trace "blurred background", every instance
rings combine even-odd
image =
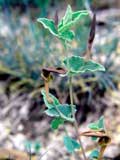
[[[15,160],[28,160],[31,153],[36,160],[36,156],[43,160],[70,159],[68,154],[63,146],[62,142],[63,128],[61,127],[59,132],[51,130],[49,123],[52,120],[43,113],[45,108],[40,91],[43,86],[43,81],[41,77],[41,68],[47,66],[61,66],[61,60],[64,56],[62,44],[46,31],[36,20],[38,17],[55,18],[56,10],[58,13],[59,19],[64,15],[67,5],[70,4],[74,10],[79,10],[86,9],[90,12],[95,12],[97,17],[96,28],[96,34],[92,50],[93,59],[105,66],[106,70],[105,72],[98,72],[90,74],[82,74],[80,78],[78,77],[73,80],[74,102],[77,107],[77,111],[76,116],[81,130],[88,126],[87,124],[98,119],[101,115],[105,115],[106,126],[112,138],[112,142],[106,150],[105,155],[106,159],[120,160],[120,79],[120,0],[60,0],[0,0],[0,134],[0,156],[1,160],[7,158]],[[72,43],[68,53],[71,54],[83,56],[86,50],[86,46],[90,29],[91,16],[86,19],[84,19],[76,26],[75,31],[76,34],[75,39]],[[54,94],[63,103],[69,103],[69,99],[68,84],[65,78],[54,76],[54,80],[50,85],[50,92]],[[66,124],[68,131],[74,136],[73,128],[70,124]],[[87,145],[85,142],[85,147],[93,147],[91,141],[87,140]],[[28,146],[32,147],[29,151]]]

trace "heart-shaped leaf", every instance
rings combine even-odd
[[[55,108],[51,108],[46,110],[45,109],[45,113],[49,116],[54,117],[60,117],[60,115],[56,109]]]
[[[46,114],[52,117],[60,117],[65,120],[68,121],[73,122],[74,120],[72,117],[72,115],[71,106],[67,104],[58,104],[60,105],[56,105],[54,108],[50,108],[45,111]],[[73,106],[74,108],[74,113],[76,111],[75,108],[75,106]]]
[[[80,21],[81,17],[82,19],[83,17],[88,15],[88,11],[87,10],[83,10],[81,11],[77,11],[72,13],[72,20],[75,24]]]
[[[97,122],[93,123],[91,123],[88,125],[90,129],[95,130],[99,130],[99,127]]]
[[[68,5],[65,15],[61,20],[58,25],[58,30],[72,20],[72,10],[70,5]]]
[[[72,12],[72,10],[70,6],[68,6],[67,10],[64,17],[62,19],[58,25],[58,32],[60,33],[64,32],[68,30],[72,27],[76,25],[76,23],[78,23],[80,21],[81,17],[88,15],[88,12],[86,10],[74,12]]]
[[[105,71],[105,69],[102,65],[91,60],[87,60],[82,57],[78,56],[71,56],[71,57],[64,59],[64,60],[63,62],[69,72],[69,73],[74,75],[75,74],[87,72],[101,71]]]
[[[97,141],[98,137],[91,137],[93,141]]]
[[[93,150],[91,154],[89,156],[90,160],[97,160],[99,156],[99,151],[95,149],[96,150]]]
[[[86,15],[88,15],[88,12],[84,10],[82,11],[73,12],[70,5],[68,5],[65,15],[59,23],[57,27],[56,28],[55,24],[58,23],[58,15],[54,16],[56,17],[55,19],[55,23],[53,20],[45,18],[38,18],[37,21],[41,23],[45,28],[49,30],[49,32],[53,34],[55,36],[62,40],[70,41],[73,40],[74,36],[74,32],[73,32],[69,29],[71,29],[71,27],[75,26],[76,23],[80,21],[78,20],[82,19],[80,18]]]
[[[74,139],[68,136],[65,136],[64,139],[64,144],[66,148],[69,153],[73,153],[76,149],[80,149],[80,144]]]
[[[75,35],[73,31],[67,30],[66,31],[59,33],[59,38],[64,39],[62,40],[72,41],[74,39]]]
[[[61,104],[57,105],[57,107],[62,114],[67,117],[71,117],[72,116],[72,112],[71,107],[69,104]],[[74,112],[76,112],[75,106],[73,105]]]
[[[93,123],[91,123],[88,125],[90,129],[95,130],[105,130],[104,121],[104,117],[102,115],[99,120]]]
[[[50,31],[50,33],[54,34],[52,35],[58,36],[58,32],[55,26],[55,23],[53,22],[54,21],[46,18],[38,18],[37,21],[41,23],[44,27]]]
[[[55,130],[55,129],[59,129],[57,128],[62,124],[64,124],[64,120],[61,118],[56,118],[52,120],[51,124],[51,128]]]
[[[100,129],[105,129],[104,122],[104,116],[101,116],[98,122],[98,125]]]
[[[70,5],[68,5],[65,15],[62,20],[62,24],[64,25],[71,21],[72,19],[72,9]]]
[[[60,104],[58,99],[56,97],[49,93],[49,97],[51,98],[53,102],[52,103],[48,102],[45,90],[43,90],[45,89],[41,90],[42,96],[43,94],[43,99],[46,106],[46,107],[50,109],[55,107],[56,106]]]

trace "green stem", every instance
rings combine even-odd
[[[78,139],[81,146],[82,153],[84,158],[84,160],[87,160],[87,158],[85,154],[85,152],[81,139],[78,128],[78,126],[75,116],[75,114],[73,106],[73,98],[72,83],[72,76],[67,77],[69,78],[69,86],[70,100],[71,105],[72,117],[74,119],[74,123],[73,121],[75,129],[77,136]],[[67,68],[69,68],[69,62],[68,58],[69,58],[67,50],[67,42],[66,40],[64,44],[65,48],[65,49],[67,53]]]
[[[28,152],[29,158],[29,160],[31,160],[31,146],[29,149],[29,154]]]
[[[69,136],[68,132],[64,124],[63,126],[65,133],[66,136]]]
[[[73,106],[73,97],[72,84],[72,76],[69,76],[69,86],[70,100],[72,113],[73,119],[74,117],[74,123],[73,121],[75,129],[77,136],[78,139],[81,146],[82,153],[84,158],[84,160],[87,160],[87,158],[85,154],[85,152],[81,139],[80,135],[79,130],[78,124],[75,117],[75,114]]]

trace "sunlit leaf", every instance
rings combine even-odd
[[[72,20],[74,23],[78,23],[83,17],[88,15],[88,11],[86,10],[80,10],[82,11],[77,11],[72,13]]]
[[[73,31],[66,30],[66,31],[59,33],[59,38],[69,41],[72,41],[74,39],[75,35]]]
[[[68,136],[65,136],[64,139],[64,144],[68,152],[73,153],[76,149],[80,149],[80,144],[74,139]]]
[[[87,72],[101,71],[105,71],[105,69],[102,65],[91,60],[87,60],[82,57],[78,56],[72,56],[68,58],[65,58],[63,62],[65,65],[70,74],[75,74]]]
[[[95,130],[99,130],[99,128],[98,123],[91,123],[88,125],[90,129]]]
[[[68,5],[65,15],[62,20],[63,24],[64,25],[68,23],[68,22],[72,20],[72,9],[70,5]]]
[[[34,147],[34,148],[37,154],[40,150],[41,148],[41,145],[39,141],[35,141],[34,145],[33,143]]]
[[[48,102],[46,93],[44,89],[42,91],[41,89],[42,96],[43,94],[43,99],[46,106],[46,107],[50,109],[55,107],[56,106],[60,104],[58,99],[56,97],[49,93],[49,97],[54,101],[52,103]]]
[[[84,10],[82,11],[73,12],[69,10],[69,16],[67,16],[67,20],[66,21],[64,19],[66,16],[61,20],[58,26],[58,32],[63,32],[70,29],[71,27],[76,25],[76,23],[78,23],[81,19],[82,17],[88,15],[88,12]],[[63,22],[65,21],[65,23]]]
[[[91,123],[88,125],[90,129],[95,130],[102,130],[103,129],[104,130],[105,129],[104,122],[104,117],[102,115],[99,120],[93,123]]]
[[[104,118],[105,117],[101,116],[98,122],[98,124],[99,128],[104,129],[105,128],[104,123]]]
[[[71,107],[69,104],[60,104],[56,106],[58,107],[57,108],[61,111],[60,112],[63,114],[67,117],[71,117],[72,116],[72,112]],[[74,104],[73,107],[74,113],[76,110]]]
[[[74,120],[72,117],[72,115],[71,106],[67,104],[58,104],[60,105],[56,105],[56,107],[52,108],[50,108],[46,110],[45,111],[46,114],[52,117],[59,117],[67,121],[73,122]],[[74,108],[73,107],[75,113],[76,110],[75,109],[75,106],[73,106]]]
[[[51,124],[51,128],[54,129],[58,129],[58,127],[62,124],[64,124],[64,120],[61,118],[56,118],[52,120]]]
[[[93,141],[96,141],[98,138],[99,137],[91,137]]]
[[[46,110],[45,109],[45,113],[49,116],[54,117],[60,117],[60,115],[56,109],[55,108],[51,108]]]
[[[93,150],[91,154],[89,156],[90,160],[97,160],[99,156],[99,151],[95,149],[96,150]]]
[[[65,15],[61,20],[58,25],[58,27],[55,26],[56,20],[56,18],[58,23],[58,17],[56,14],[55,23],[53,20],[45,18],[38,18],[37,21],[41,23],[44,27],[50,31],[53,35],[58,37],[59,39],[69,41],[73,40],[74,36],[74,34],[71,30],[70,31],[71,27],[75,26],[76,23],[80,21],[81,17],[86,16],[84,15],[88,15],[88,12],[84,10],[82,11],[73,12],[70,5],[68,5]]]
[[[53,22],[54,21],[46,18],[38,18],[37,21],[41,23],[44,27],[50,31],[53,35],[58,36],[58,34],[57,30],[55,26],[55,23]]]
[[[58,29],[61,29],[59,28],[64,27],[62,26],[68,23],[68,22],[72,20],[72,10],[70,5],[68,5],[65,15],[61,20],[58,25]]]

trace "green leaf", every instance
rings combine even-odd
[[[64,144],[66,148],[69,153],[73,153],[75,150],[76,149],[80,149],[80,145],[77,141],[72,138],[68,136],[65,136],[64,139]]]
[[[82,18],[83,18],[83,17],[88,15],[88,11],[87,10],[83,10],[81,11],[77,11],[72,13],[72,22],[73,20],[75,24],[76,23]]]
[[[99,128],[98,123],[91,123],[87,126],[91,129],[94,130],[99,130]]]
[[[57,105],[57,107],[62,114],[67,117],[71,117],[72,116],[72,112],[71,107],[69,104],[61,104]],[[75,106],[73,105],[74,112],[76,112]]]
[[[73,122],[74,120],[72,117],[72,115],[71,106],[67,104],[60,104],[54,107],[55,108],[50,108],[45,111],[46,114],[52,117],[60,117],[65,120],[68,121]],[[76,111],[75,108],[75,106],[73,106],[74,108],[74,113]]]
[[[40,151],[41,147],[41,145],[39,141],[35,141],[34,146],[35,152],[38,153]]]
[[[72,116],[72,112],[71,107],[69,104],[59,104],[61,105],[57,105],[57,108],[60,112],[60,116],[64,119],[68,120],[72,120],[73,122],[73,118],[71,118]],[[76,109],[74,105],[72,107],[73,107],[73,111],[76,112]]]
[[[41,23],[44,27],[45,28],[49,30],[49,32],[56,36],[58,36],[58,34],[57,30],[55,26],[55,23],[53,22],[54,21],[46,18],[38,18],[37,21]]]
[[[75,36],[74,32],[72,31],[66,30],[68,31],[66,31],[59,33],[59,38],[64,39],[62,40],[72,41]]]
[[[64,25],[68,23],[68,22],[72,20],[72,9],[70,5],[68,5],[65,15],[62,20],[63,24]]]
[[[43,99],[46,106],[46,107],[50,109],[50,108],[54,108],[56,106],[60,104],[58,99],[56,97],[49,93],[49,97],[53,100],[53,103],[49,103],[47,99],[46,93],[44,89],[42,91],[41,89],[42,96],[43,94]]]
[[[98,137],[94,137],[96,136],[92,137],[91,137],[93,141],[95,141],[99,138]]]
[[[75,25],[73,21],[68,22],[66,25],[64,25],[58,28],[58,33],[61,34],[63,32],[70,30],[71,27]]]
[[[57,119],[53,119],[51,123],[51,128],[54,129],[58,129],[59,125],[64,124],[64,120],[61,118],[55,118]]]
[[[70,41],[73,40],[74,36],[74,33],[69,29],[73,26],[78,22],[80,21],[78,20],[82,19],[80,18],[86,15],[88,15],[88,12],[84,10],[82,11],[73,12],[70,5],[68,5],[65,15],[59,23],[58,26],[58,28],[56,28],[54,21],[50,19],[44,18],[38,18],[37,21],[41,23],[45,28],[49,30],[49,32],[61,39],[64,40]]]
[[[60,22],[58,26],[58,32],[60,33],[70,29],[72,27],[76,25],[76,23],[78,23],[81,19],[82,17],[88,15],[88,12],[84,10],[82,11],[72,12],[72,10],[70,6],[68,6],[66,13],[62,20]]]
[[[97,150],[93,150],[91,154],[89,156],[90,160],[98,159],[99,155],[99,151]]]
[[[72,20],[72,10],[70,5],[68,5],[65,15],[61,20],[58,25],[58,29],[59,29],[69,22],[70,21]]]
[[[28,140],[27,139],[24,143],[25,149],[28,151],[30,151],[32,147],[32,141]]]
[[[37,153],[38,153],[41,147],[41,143],[39,141],[35,140],[36,141],[26,140],[24,143],[26,150],[29,151],[34,150],[36,154]]]
[[[98,122],[98,125],[100,129],[105,129],[104,122],[104,116],[101,116]]]
[[[65,58],[63,62],[66,67],[68,70],[70,74],[75,74],[87,72],[101,71],[105,71],[105,69],[102,65],[91,60],[87,60],[82,57],[78,56],[72,56],[68,58]]]
[[[104,121],[104,117],[102,115],[99,120],[93,123],[91,123],[87,126],[91,129],[94,130],[105,130]]]
[[[55,108],[51,108],[46,110],[45,109],[45,113],[49,116],[54,117],[60,117],[60,115],[56,109]]]

